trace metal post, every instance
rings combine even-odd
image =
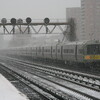
[[[30,33],[29,24],[28,26],[28,35]]]
[[[46,24],[46,34],[48,34],[48,28]]]
[[[13,25],[13,34],[15,34],[15,25]]]
[[[20,27],[20,35],[22,33],[21,30],[21,24]]]
[[[4,31],[4,35],[5,33],[5,25],[3,25]]]

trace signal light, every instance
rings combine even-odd
[[[2,24],[6,24],[7,23],[7,19],[6,18],[2,18],[1,21]]]
[[[23,21],[20,17],[17,21],[18,24],[22,24],[23,22]]]
[[[45,24],[49,24],[50,20],[49,18],[45,18],[44,21]]]
[[[16,24],[16,20],[17,19],[13,18],[10,20],[12,25],[15,25]]]
[[[32,20],[30,17],[27,17],[26,20],[27,24],[30,24]]]

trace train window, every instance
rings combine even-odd
[[[41,49],[39,49],[39,52],[41,52]]]
[[[55,49],[53,49],[53,52],[55,52]]]
[[[72,49],[64,49],[64,53],[74,53],[74,50]]]
[[[44,51],[44,47],[42,47],[42,53]]]
[[[47,51],[48,52],[49,52],[48,48]]]
[[[40,52],[39,48],[38,51],[39,52]]]
[[[78,53],[79,52],[81,54],[85,53],[84,52],[83,49],[79,49]]]
[[[71,48],[70,53],[74,53],[74,50],[72,49]]]
[[[57,53],[60,53],[60,49],[56,50],[59,52]]]
[[[64,53],[68,53],[68,49],[64,49]]]
[[[45,52],[47,52],[47,49],[45,49]]]
[[[50,52],[50,49],[46,49],[43,51],[47,52]]]
[[[39,47],[39,52],[41,52],[41,47]]]
[[[100,45],[98,44],[94,44],[90,45],[87,45],[87,54],[100,54]]]

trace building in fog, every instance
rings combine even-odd
[[[76,27],[75,25],[76,29],[75,27],[76,31],[75,34],[76,32],[76,37],[77,39],[75,40],[80,40],[81,38],[81,7],[75,7],[71,8],[66,8],[66,13],[67,23],[69,18],[74,18],[75,23]]]
[[[96,39],[94,40],[100,39],[100,0],[81,0],[81,11],[82,21],[81,19],[82,27],[82,38],[85,39]]]

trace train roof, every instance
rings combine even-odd
[[[84,41],[79,41],[69,42],[65,42],[61,44],[64,45],[77,45],[75,44],[80,45],[81,45],[94,44],[100,44],[100,42],[96,40],[82,40]]]
[[[9,50],[9,49],[13,49],[12,50],[16,48],[16,49],[23,48],[34,47],[32,48],[37,47],[44,47],[48,46],[46,47],[50,46],[54,46],[59,45],[57,46],[62,45],[84,45],[84,46],[88,44],[100,44],[100,42],[96,40],[86,40],[82,41],[76,41],[72,42],[68,41],[59,43],[49,44],[43,45],[39,45],[29,46],[31,45],[18,47],[13,47],[5,48]]]
[[[68,41],[60,44],[61,45],[77,45],[75,44],[79,45],[86,44],[88,42],[86,41],[76,41],[72,42]]]

